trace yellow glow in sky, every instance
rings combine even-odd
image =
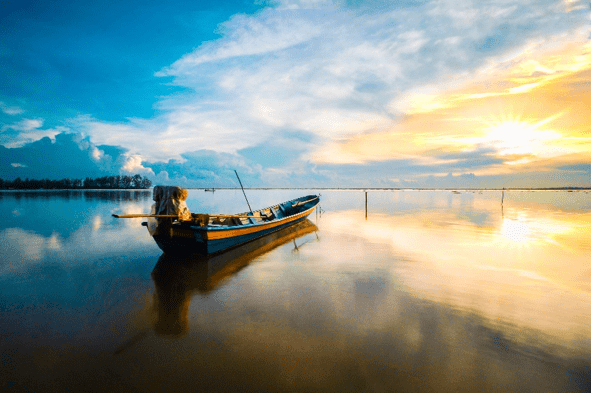
[[[413,158],[422,163],[454,162],[438,158],[443,154],[476,152],[499,162],[484,168],[465,168],[465,172],[483,175],[535,171],[552,171],[558,166],[588,163],[591,155],[591,45],[586,37],[584,42],[568,42],[551,51],[543,51],[532,44],[517,55],[496,66],[481,70],[475,74],[473,81],[466,81],[464,90],[446,91],[435,88],[430,90],[440,92],[429,94],[424,93],[410,94],[393,106],[405,114],[388,131],[359,134],[321,151],[315,158],[320,162],[357,163]]]

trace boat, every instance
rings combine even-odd
[[[159,258],[151,274],[155,289],[155,309],[157,313],[154,327],[157,334],[166,335],[181,335],[186,333],[188,329],[188,317],[187,313],[194,294],[208,295],[218,288],[231,277],[246,267],[256,259],[273,250],[290,242],[294,242],[294,250],[298,250],[313,238],[298,240],[306,235],[316,232],[318,228],[307,219],[299,223],[261,237],[255,240],[214,255],[173,255],[164,253]]]
[[[190,213],[185,202],[188,191],[176,186],[155,186],[153,199],[155,203],[152,207],[152,214],[120,215],[112,215],[119,218],[147,217],[148,221],[142,223],[164,253],[175,254],[197,254],[208,255],[218,253],[254,240],[271,233],[296,224],[306,219],[314,210],[319,202],[319,195],[307,195],[258,210],[234,214],[202,214]]]

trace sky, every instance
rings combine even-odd
[[[281,0],[189,1],[51,1],[8,0],[0,3],[0,178],[78,178],[140,173],[158,184],[173,184],[188,187],[237,187],[236,169],[245,187],[412,187],[435,188],[591,187],[591,5],[587,0],[519,1],[422,0],[380,1]]]

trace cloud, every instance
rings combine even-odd
[[[121,167],[121,171],[129,173],[136,173],[143,174],[147,173],[149,174],[153,174],[153,171],[143,166],[143,161],[141,155],[124,155],[126,159],[124,163]]]
[[[265,54],[292,47],[310,40],[322,32],[321,28],[311,21],[300,18],[277,18],[277,13],[281,11],[267,9],[254,18],[244,15],[235,15],[228,21],[219,25],[219,33],[223,35],[222,39],[206,43],[197,48],[193,53],[184,56],[169,67],[156,74],[158,76],[180,75],[192,72],[194,67],[204,63],[239,57]]]
[[[260,167],[253,167],[247,165],[243,157],[235,154],[221,153],[209,150],[198,150],[198,151],[183,153],[181,156],[182,160],[169,160],[166,162],[146,162],[143,165],[151,170],[157,175],[157,179],[166,182],[173,182],[188,187],[236,187],[237,185],[234,170],[239,172],[244,182],[252,186],[260,185]]]
[[[10,115],[17,115],[23,113],[24,111],[22,108],[14,106],[8,106],[3,102],[0,101],[0,110],[4,113]]]
[[[70,127],[88,136],[97,144],[115,146],[125,146],[131,154],[140,154],[145,160],[152,161],[158,160],[181,159],[181,154],[198,149],[208,149],[221,152],[234,152],[256,141],[262,141],[267,134],[256,128],[254,124],[239,118],[231,109],[219,108],[208,110],[201,110],[196,106],[185,105],[172,113],[151,121],[140,119],[129,119],[127,123],[120,123],[100,121],[89,116],[80,116],[70,121]]]
[[[21,147],[26,144],[47,137],[54,139],[57,134],[66,130],[66,127],[57,127],[53,129],[42,129],[44,121],[43,119],[23,119],[15,123],[3,125],[0,129],[0,144],[9,148]]]
[[[274,5],[276,9],[312,9],[321,8],[334,5],[336,2],[329,0],[278,0],[274,1],[272,0],[267,2],[271,5]]]
[[[563,0],[563,3],[567,12],[569,12],[581,10],[586,10],[588,7],[588,2],[583,0]]]
[[[276,168],[285,167],[297,161],[303,153],[309,149],[311,141],[303,140],[302,135],[305,139],[306,134],[296,135],[289,135],[289,133],[280,133],[264,143],[243,149],[238,150],[238,154],[244,157],[251,162],[254,162],[266,168]]]
[[[43,119],[24,119],[16,123],[11,125],[7,125],[3,126],[2,130],[9,129],[9,128],[18,131],[28,131],[36,129],[41,128],[43,124]]]
[[[132,174],[154,175],[151,170],[142,166],[142,159],[135,155],[131,154],[125,149],[118,147],[103,145],[98,147],[87,138],[80,134],[70,133],[60,133],[55,135],[54,141],[46,137],[37,141],[26,144],[21,147],[7,148],[0,146],[0,170],[3,179],[13,179],[17,177],[37,179],[47,178],[52,179],[98,177],[115,174]]]

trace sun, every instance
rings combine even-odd
[[[481,140],[486,144],[494,147],[499,151],[499,155],[524,154],[531,154],[533,151],[533,146],[539,139],[539,131],[537,131],[530,125],[525,122],[508,122],[502,123],[489,129],[486,136]]]
[[[474,140],[478,145],[494,149],[497,156],[512,156],[523,157],[507,164],[516,163],[522,163],[536,157],[540,158],[553,157],[557,152],[553,143],[557,142],[561,139],[562,135],[557,131],[543,127],[563,114],[559,113],[537,122],[530,122],[517,118],[505,119],[489,123],[482,136]]]

